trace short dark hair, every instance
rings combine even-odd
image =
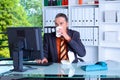
[[[66,22],[68,22],[68,17],[63,13],[58,13],[55,18],[61,17],[65,18]]]

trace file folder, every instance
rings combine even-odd
[[[47,13],[49,13],[49,12],[46,8],[45,13],[45,26],[49,26],[49,18]]]
[[[81,6],[83,4],[83,0],[78,0],[78,2]]]
[[[62,5],[68,5],[68,0],[62,0]]]
[[[92,26],[90,29],[90,45],[94,45],[94,36],[93,38],[94,34],[94,28]]]
[[[57,0],[53,0],[53,1],[52,5],[55,6],[57,5]]]
[[[94,8],[89,8],[89,16],[90,22],[90,26],[94,26]]]
[[[52,0],[48,0],[48,6],[52,6],[53,1]]]
[[[86,26],[90,26],[89,20],[90,22],[89,17],[90,19],[89,12],[89,8],[84,8],[85,10],[84,9],[85,17],[84,15],[85,19],[85,24]]]
[[[79,8],[74,8],[74,16],[73,16],[75,19],[74,26],[78,26],[77,22],[78,23],[77,9]]]
[[[94,45],[98,45],[99,40],[99,36],[97,35],[99,35],[99,31],[97,27],[95,28],[94,29]]]
[[[44,6],[48,6],[48,0],[44,0]]]
[[[71,11],[72,11],[71,14],[71,25],[74,26],[74,21],[75,23],[74,16],[74,8],[72,8]]]
[[[85,14],[86,16],[85,12],[85,8],[82,8],[82,25],[85,26]]]
[[[58,6],[62,5],[62,0],[57,0],[57,4]]]
[[[99,17],[99,8],[95,8],[95,26],[96,26],[100,25],[98,24],[99,20],[98,21]]]
[[[120,23],[120,10],[118,11],[117,12],[117,22]]]
[[[82,18],[83,16],[82,11],[83,9],[82,8],[78,8],[77,10],[77,14],[78,18],[77,16],[78,20],[77,18],[78,21],[77,25],[80,26],[82,26]]]
[[[84,45],[83,40],[83,29],[81,28],[79,28],[80,38],[81,41]]]

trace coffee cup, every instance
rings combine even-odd
[[[61,37],[61,32],[58,31],[63,27],[57,26],[56,29],[56,37]]]

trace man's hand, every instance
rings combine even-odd
[[[34,60],[38,63],[48,63],[48,62],[47,58],[43,58],[42,60],[38,59]]]
[[[60,28],[59,31],[61,34],[65,39],[66,40],[69,42],[71,39],[71,38],[68,34],[66,30],[62,28]]]
[[[43,58],[41,62],[42,63],[48,63],[48,62],[47,58]]]
[[[34,60],[38,63],[41,63],[43,61],[39,59]]]

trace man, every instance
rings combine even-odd
[[[79,32],[72,30],[68,29],[68,19],[66,15],[62,13],[60,13],[56,15],[55,19],[55,23],[56,27],[58,26],[62,27],[59,30],[60,34],[61,32],[61,37],[56,37],[56,33],[55,32],[51,33],[48,33],[44,34],[44,47],[43,45],[44,51],[44,58],[41,60],[37,60],[38,63],[43,63],[52,62],[59,63],[62,61],[60,60],[64,60],[64,58],[62,59],[60,59],[61,54],[60,49],[61,47],[60,46],[63,38],[64,44],[65,45],[67,46],[63,48],[67,48],[65,50],[65,55],[64,53],[65,60],[69,60],[68,55],[68,51],[72,51],[74,53],[75,59],[73,62],[73,63],[78,62],[78,60],[77,55],[81,57],[85,56],[86,52],[85,48],[80,39],[80,37]]]

